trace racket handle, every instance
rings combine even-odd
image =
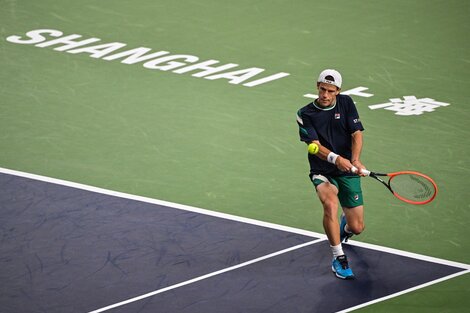
[[[367,176],[370,176],[371,172],[371,171],[364,169],[362,169],[361,172]]]
[[[365,169],[363,169],[362,168],[361,173],[367,175],[365,176],[369,176],[371,172]],[[357,168],[353,166],[351,169],[351,172],[356,173],[357,173],[358,169]]]

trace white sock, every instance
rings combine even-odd
[[[344,254],[341,243],[335,246],[332,246],[330,245],[333,256],[334,260],[335,259],[339,256],[345,255]]]

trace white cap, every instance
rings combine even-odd
[[[319,74],[318,81],[320,84],[321,82],[331,84],[339,88],[341,88],[342,82],[342,78],[341,74],[337,71],[333,69],[327,69],[323,71]],[[327,77],[330,76],[332,77]]]

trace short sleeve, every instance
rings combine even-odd
[[[363,131],[364,129],[361,121],[356,107],[354,103],[350,97],[348,103],[347,126],[350,133],[353,133],[359,130],[359,131]]]
[[[315,140],[318,140],[318,135],[309,118],[303,114],[303,110],[299,110],[297,113],[297,123],[299,128],[299,132],[300,140],[309,143]]]

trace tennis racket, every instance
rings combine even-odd
[[[403,171],[383,174],[369,171],[367,170],[362,170],[362,173],[379,181],[390,190],[395,197],[407,203],[418,205],[426,204],[432,201],[436,197],[438,189],[436,184],[433,179],[426,175],[419,172],[411,171]],[[388,182],[384,181],[381,177],[389,177]],[[353,167],[352,170],[353,173],[357,172],[357,168]]]

